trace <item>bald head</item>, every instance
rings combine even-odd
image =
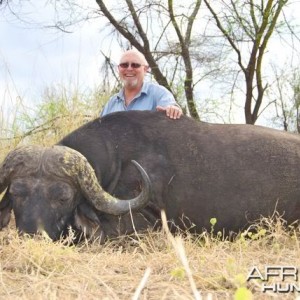
[[[120,63],[127,61],[128,61],[128,58],[130,58],[130,60],[134,59],[134,61],[143,65],[149,66],[148,65],[147,61],[144,55],[140,52],[134,49],[130,49],[132,50],[128,50],[123,53],[120,59]]]

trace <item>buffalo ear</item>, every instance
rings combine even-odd
[[[104,235],[101,229],[101,225],[98,217],[95,211],[90,205],[86,203],[81,203],[83,204],[78,205],[75,211],[74,218],[74,225],[77,230],[81,233],[82,233],[85,238],[93,240],[98,240],[100,244],[104,243]]]
[[[11,217],[12,203],[9,198],[6,191],[6,194],[5,194],[0,202],[0,230],[1,230],[8,225]]]

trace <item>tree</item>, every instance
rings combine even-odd
[[[244,75],[246,96],[244,110],[245,119],[247,124],[254,124],[258,118],[265,92],[268,87],[268,83],[264,81],[262,72],[263,70],[263,60],[267,47],[269,41],[277,25],[278,19],[282,11],[283,7],[287,4],[288,0],[281,0],[275,1],[271,0],[265,1],[255,1],[251,0],[245,1],[235,0],[218,2],[214,1],[204,0],[205,4],[212,15],[218,28],[237,57],[237,64]],[[211,4],[213,3],[214,7],[218,7],[218,12]],[[245,48],[250,50],[245,52]]]
[[[196,119],[202,118],[201,114],[206,108],[215,110],[214,114],[224,115],[224,108],[229,110],[229,116],[235,108],[237,98],[242,99],[239,111],[243,106],[245,121],[249,124],[255,124],[258,118],[274,100],[269,101],[267,91],[272,89],[272,81],[267,71],[266,55],[273,50],[270,46],[271,37],[277,34],[281,38],[286,31],[285,24],[290,32],[293,36],[297,36],[293,29],[284,18],[283,10],[291,0],[268,0],[264,1],[246,0],[204,0],[204,6],[201,0],[188,0],[181,4],[172,0],[120,0],[112,1],[96,0],[98,17],[105,19],[110,30],[110,37],[116,41],[123,50],[134,47],[144,54],[151,68],[153,77],[161,84],[170,90],[181,105],[185,106],[190,115]],[[71,24],[92,17],[78,4],[78,0],[56,1],[45,1],[54,5],[58,15],[66,8],[68,17],[60,21],[58,16],[54,27],[68,33]],[[213,91],[222,86],[221,92],[218,96],[218,100],[213,96],[205,98],[202,92],[206,87],[199,85],[209,78]],[[111,64],[110,56],[101,49],[106,61]],[[3,4],[11,2],[8,0],[2,0]],[[213,106],[206,105],[209,101]],[[111,72],[113,68],[107,70]]]
[[[289,131],[296,132],[300,133],[300,73],[297,67],[295,67],[292,69],[283,69],[279,71],[274,65],[273,67],[275,75],[275,79],[276,89],[273,89],[271,97],[272,97],[276,100],[274,102],[276,114],[273,120],[273,125],[283,127],[284,131]]]

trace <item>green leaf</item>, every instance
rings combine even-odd
[[[175,269],[171,271],[172,278],[173,277],[179,279],[184,279],[185,275],[185,270],[182,268],[175,268]]]
[[[213,226],[217,223],[217,219],[215,218],[211,218],[210,220],[210,224]]]
[[[252,300],[253,298],[252,292],[248,289],[246,287],[242,287],[237,289],[234,295],[234,300]]]

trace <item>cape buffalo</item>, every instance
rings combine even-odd
[[[176,227],[201,232],[205,228],[210,228],[210,218],[217,218],[215,230],[238,231],[250,222],[258,219],[262,216],[271,216],[276,209],[289,223],[298,220],[300,216],[300,136],[254,125],[226,125],[197,122],[188,117],[183,117],[179,120],[171,120],[162,113],[145,111],[130,111],[111,114],[87,123],[64,138],[57,145],[50,147],[40,147],[30,146],[13,150],[7,157],[0,168],[0,192],[8,188],[0,204],[0,228],[7,226],[12,208],[15,215],[17,228],[22,232],[34,233],[43,228],[51,238],[57,239],[70,225],[84,232],[89,236],[93,234],[102,239],[141,230],[159,223],[161,210],[165,210],[167,217]],[[146,170],[146,175],[141,167],[135,168],[131,160],[137,161]],[[115,198],[130,199],[126,201]]]

